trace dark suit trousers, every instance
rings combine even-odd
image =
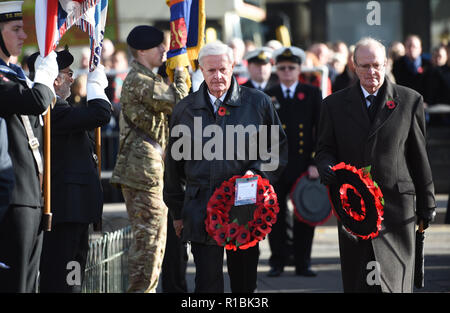
[[[40,274],[40,292],[45,293],[49,292],[54,293],[77,293],[81,292],[81,286],[84,278],[84,274],[89,246],[88,242],[89,238],[89,224],[85,223],[58,223],[52,227],[52,232],[45,232],[41,259]],[[79,266],[72,263],[68,263],[73,261],[78,262]]]
[[[287,208],[287,202],[291,187],[294,183],[294,182],[286,184],[275,184],[274,187],[278,197],[280,210],[277,216],[277,222],[272,226],[272,230],[269,236],[269,242],[271,250],[271,256],[268,263],[273,267],[284,268],[288,260],[289,253],[287,241],[287,225],[286,221],[288,209]],[[312,245],[315,227],[309,225],[300,221],[294,216],[293,237],[293,241],[294,259],[296,270],[302,270],[307,268],[310,266]]]
[[[165,293],[187,293],[186,271],[188,258],[186,247],[180,239],[176,235],[173,225],[173,219],[170,213],[168,214],[167,231],[167,236],[166,245],[161,274],[162,286],[162,291]]]
[[[224,248],[217,245],[209,245],[192,242],[191,245],[191,251],[193,255],[196,269],[195,282],[195,293],[224,293],[223,265]]]
[[[0,226],[0,262],[4,263],[11,268],[5,269],[0,268],[0,293],[6,292],[21,293],[30,293],[36,291],[36,283],[41,253],[43,233],[40,225],[41,221],[42,212],[40,208],[14,206],[10,206]]]
[[[257,286],[257,268],[259,256],[259,243],[255,246],[244,250],[239,249],[235,251],[231,250],[226,250],[227,258],[227,265],[232,293],[253,293]]]

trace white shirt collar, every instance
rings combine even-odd
[[[214,105],[214,104],[217,99],[217,98],[210,93],[209,90],[207,91],[212,105],[214,109],[214,112],[216,112],[218,108]],[[219,99],[223,102],[226,96],[227,92],[225,92]]]
[[[361,88],[365,99],[366,101],[366,105],[369,106],[370,104],[371,103],[367,100],[367,96],[372,95],[377,96],[379,89],[378,89],[372,94],[371,94],[365,90],[365,89],[361,84],[360,86]]]
[[[289,94],[291,98],[292,98],[294,94],[298,84],[298,81],[296,81],[296,82],[289,87],[288,87],[282,83],[280,83],[282,89],[283,95],[286,95],[286,90],[289,89]]]
[[[251,80],[251,82],[255,88],[261,87],[262,91],[263,90],[266,88],[268,81],[265,81],[261,83],[259,83],[253,80]]]

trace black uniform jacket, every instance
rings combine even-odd
[[[308,166],[314,164],[313,155],[315,148],[317,137],[316,135],[318,126],[321,102],[322,98],[320,89],[311,85],[299,83],[296,88],[293,99],[286,99],[283,94],[282,89],[280,85],[275,86],[267,91],[268,95],[276,98],[275,107],[288,139],[288,164],[279,182],[293,183]]]
[[[384,292],[410,292],[412,289],[414,266],[415,232],[414,226],[416,221],[415,210],[424,212],[435,208],[434,187],[425,144],[425,122],[422,96],[412,89],[393,84],[386,78],[384,85],[380,88],[376,102],[379,107],[373,122],[370,121],[359,81],[354,85],[333,94],[324,99],[320,118],[318,147],[315,161],[320,166],[332,165],[342,162],[361,168],[371,165],[371,176],[381,189],[385,201],[382,227],[379,236],[370,241],[376,261],[380,264],[381,287]],[[339,237],[344,291],[364,291],[363,287],[367,286],[366,279],[368,262],[367,255],[362,252],[361,240],[347,233],[343,228],[339,226]]]
[[[278,84],[278,78],[276,74],[271,74],[271,75],[263,91],[265,92],[273,87]],[[252,82],[251,79],[249,79],[244,83],[240,85],[246,87],[251,88],[255,88],[255,87]]]
[[[411,88],[420,93],[423,97],[425,102],[429,103],[432,98],[432,91],[428,82],[432,77],[432,66],[429,60],[425,59],[421,56],[422,64],[420,72],[414,73],[407,61],[407,56],[402,56],[394,62],[392,70],[397,84]]]
[[[107,124],[111,115],[111,105],[103,99],[94,99],[89,101],[87,107],[73,107],[64,100],[58,97],[57,103],[51,113],[52,140],[51,153],[52,174],[51,185],[51,203],[54,223],[67,222],[89,223],[101,220],[103,204],[103,195],[96,162],[94,158],[94,142],[89,135],[88,131]]]
[[[43,204],[43,200],[39,182],[38,169],[30,147],[28,143],[28,138],[24,127],[20,115],[28,115],[34,135],[39,141],[41,154],[43,157],[43,143],[41,119],[39,115],[44,113],[53,100],[54,97],[52,91],[46,86],[42,84],[36,83],[30,88],[31,83],[28,79],[28,85],[22,70],[18,67],[12,64],[8,68],[0,59],[0,116],[4,118],[7,124],[9,152],[13,165],[15,176],[15,185],[10,202],[11,205],[27,206],[32,207],[41,207]]]
[[[206,82],[202,83],[198,91],[189,95],[178,103],[175,107],[170,121],[170,134],[165,163],[166,168],[165,172],[164,199],[174,219],[183,219],[184,226],[182,236],[183,241],[190,241],[215,244],[214,240],[208,237],[205,229],[206,207],[213,192],[224,181],[229,179],[235,175],[244,175],[246,171],[250,170],[268,179],[272,183],[278,178],[287,161],[287,140],[278,117],[269,97],[261,91],[239,86],[234,78],[223,104],[228,113],[222,116],[214,115],[207,92]],[[274,169],[265,171],[265,166],[277,157],[265,161],[261,157],[258,152],[255,158],[249,157],[250,135],[245,135],[245,146],[238,151],[237,140],[244,138],[235,135],[232,144],[227,142],[226,127],[250,127],[254,125],[259,139],[264,130],[260,125],[268,127],[268,151],[278,149],[278,156],[277,165]],[[194,139],[196,126],[201,132],[212,126],[222,130],[223,136],[215,149],[223,149],[222,157],[209,160],[203,154],[194,158],[195,148]],[[189,145],[192,149],[188,157],[177,160],[176,151],[172,151],[172,147],[178,147],[177,140],[187,139]],[[211,134],[197,134],[202,137],[203,148],[212,139]],[[272,124],[278,138],[278,143],[271,132]],[[177,125],[182,134],[174,131]]]

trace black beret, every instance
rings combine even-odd
[[[163,32],[156,28],[151,26],[145,25],[139,25],[134,28],[129,34],[127,38],[127,42],[130,47],[139,50],[145,50],[150,49],[159,45],[163,42],[164,38]]]
[[[57,61],[59,70],[69,67],[73,62],[74,58],[71,53],[67,50],[61,50],[63,51],[58,51],[56,52],[57,56]],[[39,52],[35,52],[27,58],[27,63],[29,70],[30,73],[35,72],[34,64],[39,54]]]

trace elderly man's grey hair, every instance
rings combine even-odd
[[[202,62],[203,57],[213,55],[223,55],[223,54],[227,55],[232,65],[234,62],[233,50],[230,47],[223,43],[219,41],[215,41],[207,44],[200,50],[199,54],[198,59],[200,66],[203,66],[203,60]]]
[[[356,55],[357,57],[357,51],[360,47],[364,46],[365,47],[371,46],[375,46],[382,50],[386,60],[386,49],[384,45],[378,40],[370,37],[365,37],[361,39],[355,44],[353,59],[354,63],[357,64]]]

